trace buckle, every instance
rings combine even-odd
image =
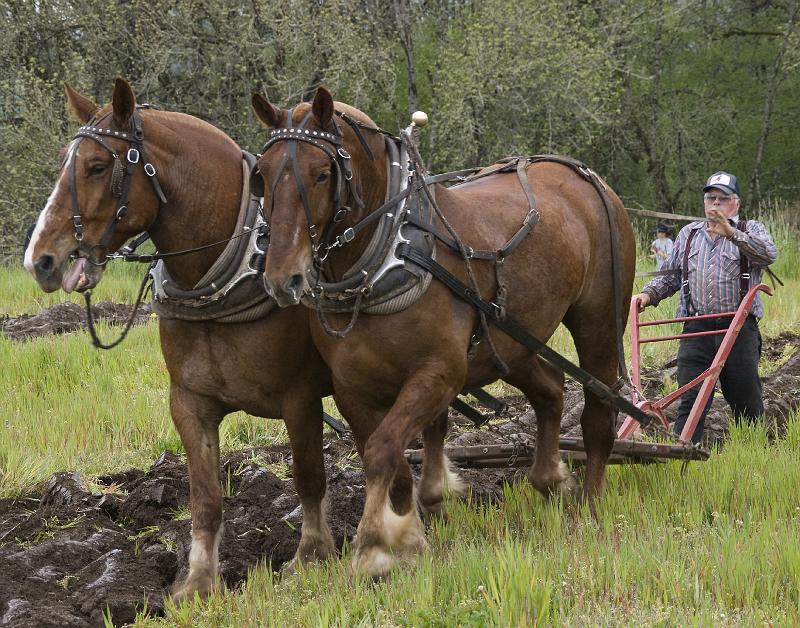
[[[355,232],[353,228],[347,228],[342,234],[343,242],[349,242],[353,240],[355,236]]]
[[[132,147],[128,149],[126,156],[128,162],[132,164],[138,163],[140,159],[140,152],[135,148]]]
[[[145,163],[144,168],[145,173],[150,177],[154,177],[156,173],[156,170],[152,164],[148,162],[149,163]]]

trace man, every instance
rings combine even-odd
[[[741,290],[745,281],[747,287],[760,283],[763,269],[777,259],[777,249],[764,225],[756,220],[739,221],[740,193],[737,177],[721,170],[709,177],[704,188],[704,207],[707,220],[694,222],[684,227],[677,236],[672,252],[663,265],[663,269],[680,271],[658,277],[646,285],[638,296],[640,311],[649,305],[655,306],[663,299],[681,290],[677,317],[736,311],[742,298]],[[763,305],[758,294],[719,377],[723,395],[730,405],[737,424],[743,419],[752,422],[763,413],[762,387],[758,375],[758,363],[761,351],[761,338],[757,322],[763,315]],[[721,343],[722,334],[681,339],[679,348],[677,375],[679,387],[685,385],[709,367]],[[699,384],[682,396],[674,428],[676,433],[681,434],[699,390]],[[728,328],[731,319],[726,317],[685,322],[683,332],[687,333]],[[700,442],[706,414],[711,404],[711,397],[691,438],[694,443]]]

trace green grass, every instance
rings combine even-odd
[[[620,624],[625,625],[791,625],[800,623],[800,543],[797,532],[800,521],[800,417],[794,416],[787,439],[768,446],[762,429],[734,430],[732,440],[708,462],[691,464],[683,477],[678,463],[634,468],[612,468],[597,524],[584,512],[546,502],[525,485],[508,488],[502,506],[481,508],[455,502],[448,523],[436,523],[429,532],[431,551],[408,570],[399,570],[388,583],[374,584],[351,576],[347,559],[304,570],[283,582],[266,569],[255,569],[243,589],[170,611],[164,620],[141,618],[140,625],[327,625],[331,626]],[[168,378],[160,352],[156,323],[135,327],[121,347],[107,353],[93,349],[85,332],[14,343],[0,336],[0,496],[35,491],[55,470],[76,470],[89,477],[134,467],[148,467],[162,449],[183,450],[168,413]],[[796,245],[798,229],[776,213],[769,224],[781,251],[775,270],[787,284],[765,299],[766,315],[760,327],[767,338],[787,330],[800,331],[800,254]],[[64,299],[63,292],[45,296],[20,268],[0,268],[0,316],[34,312]],[[227,450],[286,441],[283,424],[236,413],[222,423],[222,448]],[[133,302],[143,268],[118,265],[111,266],[94,299]],[[675,355],[676,342],[645,345],[644,366],[657,366]],[[577,356],[563,326],[549,344],[573,360]],[[646,312],[645,317],[668,318],[673,315],[677,296]],[[102,338],[112,337],[117,330],[101,326]],[[497,384],[491,389],[501,394],[514,390]],[[338,415],[330,399],[325,401],[327,412]],[[650,262],[642,255],[639,268],[648,269]],[[779,360],[764,367],[771,371]]]
[[[0,335],[0,363],[14,367],[0,369],[0,387],[4,392],[0,413],[2,420],[0,444],[0,496],[29,491],[54,472],[65,469],[78,470],[90,476],[135,467],[147,467],[163,449],[182,452],[180,440],[172,424],[168,406],[168,376],[160,352],[157,325],[153,322],[146,325],[134,327],[121,347],[112,351],[97,351],[91,345],[86,332],[51,336],[24,343],[13,343]],[[221,442],[224,449],[235,449],[253,445],[286,442],[285,431],[281,422],[264,420],[236,412],[222,423]],[[119,331],[103,325],[99,330],[103,338],[110,337]]]
[[[481,508],[469,503],[450,503],[448,522],[436,522],[428,532],[430,551],[410,567],[396,571],[389,582],[374,583],[350,574],[348,557],[301,570],[297,575],[281,579],[265,567],[255,568],[240,590],[215,596],[206,602],[170,609],[165,619],[140,618],[138,625],[218,626],[223,625],[368,626],[525,626],[558,624],[575,625],[796,625],[800,620],[800,471],[800,417],[794,416],[786,439],[770,446],[762,428],[734,429],[730,442],[708,462],[691,464],[682,476],[679,462],[647,467],[611,467],[605,496],[599,501],[597,522],[582,508],[545,501],[525,483],[506,488],[503,504]]]

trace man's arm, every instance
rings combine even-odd
[[[778,251],[769,233],[763,224],[754,220],[747,221],[747,232],[745,233],[736,229],[733,230],[733,234],[727,238],[735,243],[750,261],[752,265],[759,267],[766,267],[772,263],[777,259]]]

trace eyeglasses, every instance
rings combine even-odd
[[[703,199],[707,202],[713,203],[719,200],[720,203],[725,203],[729,202],[735,198],[730,195],[723,195],[705,194]]]

